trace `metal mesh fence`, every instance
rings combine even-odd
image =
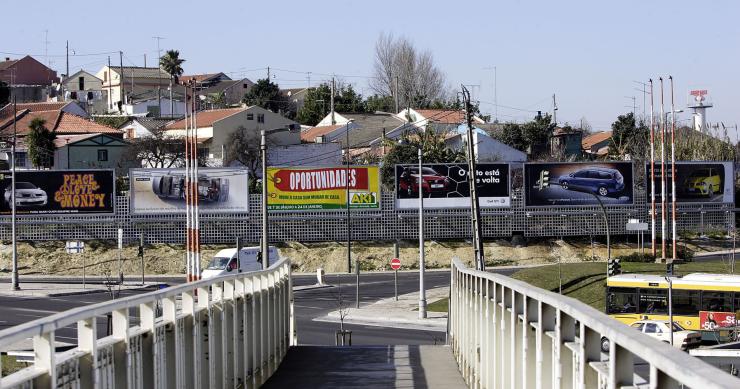
[[[56,216],[19,217],[17,223],[18,239],[26,241],[61,240],[117,240],[117,228],[123,228],[125,242],[136,241],[143,232],[150,243],[184,243],[185,215],[147,216],[132,218],[129,214],[129,196],[116,197],[116,214],[111,216],[82,217]],[[483,209],[483,234],[485,238],[509,237],[516,232],[528,237],[602,235],[606,232],[600,207],[552,207],[524,208],[522,192],[516,189],[512,194],[512,207],[499,209]],[[347,240],[347,227],[346,212],[306,212],[270,213],[270,241],[302,241],[307,242]],[[394,193],[382,193],[381,210],[352,210],[350,221],[352,240],[379,240],[416,239],[418,235],[418,210],[394,210]],[[205,214],[201,215],[201,243],[231,243],[238,235],[248,242],[258,242],[261,229],[261,195],[250,195],[250,213],[225,215]],[[734,223],[734,204],[709,204],[681,205],[678,210],[677,226],[679,231],[690,231],[702,233],[712,230],[728,230]],[[424,214],[425,236],[430,239],[465,239],[471,236],[470,211],[462,209],[426,210]],[[606,206],[611,235],[626,234],[625,225],[628,219],[634,218],[649,222],[650,204],[645,202],[645,192],[637,191],[636,204],[631,206]],[[5,217],[0,222],[0,239],[7,240],[11,238],[10,218]],[[658,207],[658,234],[660,231],[660,208]],[[670,208],[667,213],[670,223]]]

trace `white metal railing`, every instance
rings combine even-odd
[[[475,388],[613,388],[628,387],[663,388],[685,387],[698,388],[740,388],[740,379],[637,331],[574,299],[559,295],[504,276],[466,268],[462,262],[455,258],[452,265],[449,331],[449,340],[460,370],[469,386]],[[602,354],[600,344],[603,335],[610,343],[608,355]]]
[[[0,331],[0,346],[6,347],[33,338],[34,364],[29,367],[0,379],[0,388],[196,388],[258,387],[268,379],[283,359],[289,347],[297,343],[295,328],[290,261],[285,258],[262,272],[240,273],[189,283],[152,292],[73,309]],[[56,352],[55,331],[75,325],[77,330],[77,346],[65,352]],[[97,321],[111,315],[111,335],[98,338]]]

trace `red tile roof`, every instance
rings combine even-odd
[[[415,111],[425,118],[432,122],[438,123],[449,124],[460,124],[465,122],[465,113],[461,110],[452,110],[430,109],[420,109]]]
[[[585,137],[582,140],[582,148],[585,150],[589,150],[595,145],[609,139],[612,135],[612,131],[602,131],[604,132],[595,133]]]
[[[41,111],[31,112],[26,110],[19,113],[16,124],[17,132],[21,137],[29,132],[29,127],[33,119],[38,118],[45,120],[45,125],[47,129],[54,130],[59,134],[80,134],[103,133],[121,135],[123,131],[103,125],[76,115],[56,110]],[[1,124],[2,132],[6,134],[12,131],[12,117]]]
[[[16,105],[19,116],[23,114],[23,111],[27,110],[30,112],[47,111],[60,110],[70,102],[40,102],[38,103],[20,103]],[[0,109],[0,127],[4,126],[6,120],[10,120],[12,123],[13,109],[14,109],[12,104],[8,104],[1,108]]]
[[[246,108],[231,108],[229,109],[219,109],[202,111],[196,112],[196,120],[198,127],[211,127],[215,122],[238,113],[246,110]],[[166,130],[177,129],[185,129],[186,122],[184,118],[175,122],[171,123],[165,127]]]
[[[211,73],[207,74],[200,74],[186,75],[182,75],[178,77],[178,78],[182,84],[188,82],[193,79],[198,83],[208,80],[217,76],[221,75],[223,73]]]
[[[347,126],[343,124],[341,125],[317,126],[305,131],[301,132],[301,140],[305,142],[315,142],[315,137],[323,136],[333,132],[340,128]]]

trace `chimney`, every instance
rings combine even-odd
[[[5,57],[5,61],[10,61],[10,57]]]

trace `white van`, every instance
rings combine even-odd
[[[206,279],[229,274],[233,271],[237,270],[237,260],[236,256],[237,252],[236,248],[224,249],[215,254],[213,258],[208,264],[202,272],[201,278]],[[244,247],[239,250],[239,261],[240,267],[239,272],[249,272],[262,270],[262,263],[258,261],[258,255],[261,247],[256,246],[254,247]],[[278,249],[273,246],[269,246],[268,251],[269,251],[270,263],[275,263],[279,258]]]

